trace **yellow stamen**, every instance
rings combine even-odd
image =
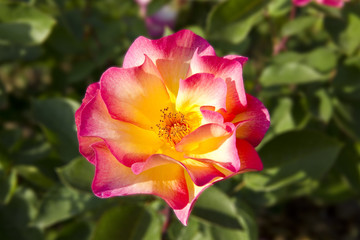
[[[173,147],[179,142],[180,142],[182,138],[189,134],[191,130],[189,125],[184,115],[180,112],[175,113],[169,112],[169,108],[166,108],[161,110],[161,116],[160,123],[156,125],[158,129],[158,136],[167,143],[171,146]]]

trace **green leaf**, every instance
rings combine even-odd
[[[283,27],[281,32],[282,34],[282,36],[291,36],[300,33],[313,26],[314,26],[314,24],[318,18],[319,17],[313,16],[301,16],[296,18],[291,21],[287,22]]]
[[[292,5],[292,3],[287,0],[273,0],[269,5],[268,10],[268,14],[273,17],[277,17],[288,13],[291,9]]]
[[[349,185],[353,188],[352,189],[358,193],[360,193],[360,143],[356,143],[358,144],[349,144],[344,147],[340,154],[336,163],[336,166],[339,170],[344,176]]]
[[[354,2],[355,3],[347,3],[344,8],[342,12],[342,18],[326,17],[324,23],[325,28],[328,32],[341,51],[347,55],[351,56],[359,52],[360,48],[360,34],[358,30],[358,26],[360,22],[360,18],[359,16],[360,12],[360,8],[358,4]]]
[[[62,225],[61,228],[50,229],[47,234],[47,240],[86,240],[90,239],[91,231],[91,226],[89,221],[78,221],[74,220],[76,221],[71,221],[68,223]]]
[[[291,111],[293,107],[293,103],[291,99],[289,98],[283,98],[279,99],[276,107],[274,110],[271,115],[272,130],[273,132],[278,134],[284,132],[294,129],[296,127],[295,122],[291,113]]]
[[[334,51],[328,48],[324,47],[319,47],[308,53],[304,56],[304,60],[306,64],[321,72],[328,72],[335,69],[337,61],[337,57]]]
[[[45,228],[57,223],[61,222],[75,216],[87,210],[92,209],[96,207],[103,202],[92,194],[88,193],[83,193],[61,186],[55,186],[44,196],[43,203],[42,201],[37,217],[32,224],[41,228]]]
[[[5,171],[0,161],[0,205],[3,204],[7,204],[11,199],[11,198],[13,195],[16,188],[17,182],[17,178],[15,170]]]
[[[1,3],[0,6],[0,42],[3,44],[7,44],[14,45],[12,44],[27,45],[40,44],[44,42],[49,35],[52,29],[56,22],[51,16],[40,11],[33,7],[23,4],[19,4],[13,5]]]
[[[253,211],[249,205],[242,200],[240,195],[240,199],[238,198],[237,197],[236,202],[237,210],[241,225],[243,226],[244,230],[241,230],[241,239],[255,240],[259,239],[258,236],[258,224],[255,218],[255,215]]]
[[[325,204],[334,204],[347,201],[356,195],[354,193],[341,174],[334,169],[334,170],[329,173],[322,181],[320,186],[312,193],[312,198],[317,200],[315,201]]]
[[[244,40],[246,36],[254,25],[262,18],[262,13],[263,7],[269,2],[262,0],[254,0],[250,2],[246,0],[228,0],[230,1],[225,1],[215,6],[208,16],[207,23],[207,30],[209,38],[213,39],[222,40],[226,39],[228,41],[232,43],[239,43]]]
[[[52,98],[54,99],[38,100],[34,101],[34,116],[38,123],[40,123],[44,130],[49,140],[56,148],[61,158],[65,161],[69,161],[79,155],[78,150],[78,143],[76,134],[76,130],[74,116],[76,110],[79,106],[79,104],[73,100],[62,98]]]
[[[246,173],[244,176],[246,186],[256,191],[273,191],[296,183],[300,183],[304,181],[314,182],[322,178],[333,165],[341,148],[341,144],[337,141],[320,132],[314,131],[304,130],[285,133],[273,139],[260,149],[259,154],[264,164],[264,170],[259,173]]]
[[[22,46],[8,45],[0,44],[0,61],[7,61],[20,60],[18,59],[29,61],[34,60],[41,56],[43,52],[40,46]]]
[[[200,231],[200,225],[199,221],[195,218],[189,218],[187,226],[182,225],[182,223],[173,215],[172,221],[170,225],[165,234],[166,234],[166,238],[164,239],[174,240],[178,240],[199,239],[203,239],[203,237]]]
[[[91,239],[95,240],[112,239],[144,240],[156,240],[161,238],[161,222],[159,217],[153,212],[148,209],[139,206],[133,205],[124,205],[118,207],[112,208],[105,212],[100,219],[97,224],[95,228],[94,233]]]
[[[5,87],[2,81],[0,81],[0,109],[1,109],[5,108],[8,103],[8,97],[6,92]],[[0,55],[0,62],[1,60],[1,54]],[[1,48],[0,51],[1,52]]]
[[[192,212],[192,215],[202,219],[209,223],[230,228],[240,229],[242,228],[239,222],[234,202],[229,199],[226,194],[221,191],[215,187],[211,187],[202,193],[197,201],[195,206]]]
[[[320,89],[315,93],[316,95],[316,96],[319,100],[318,115],[321,120],[327,123],[328,122],[329,122],[333,114],[333,107],[332,102],[329,95],[328,94],[325,89]]]
[[[340,42],[342,47],[347,55],[351,55],[355,53],[355,51],[360,49],[360,33],[358,30],[358,28],[360,24],[360,16],[354,13],[350,13],[348,16],[348,23],[347,27],[340,37]]]
[[[212,237],[212,239],[217,240],[239,239],[245,240],[244,235],[243,237],[242,232],[237,229],[234,229],[222,227],[215,225],[211,225],[209,226]]]
[[[57,172],[60,178],[64,184],[78,190],[89,191],[91,191],[91,187],[92,181],[94,174],[94,166],[85,159],[82,157],[78,157],[66,165],[57,169]]]
[[[17,165],[15,168],[19,175],[25,179],[39,187],[46,189],[51,187],[54,183],[54,181],[43,174],[40,170],[40,169],[35,166],[27,165]]]
[[[359,78],[360,72],[360,68],[353,66],[339,65],[337,73],[334,79],[334,87],[335,93],[345,100],[358,101],[360,100],[360,83]]]
[[[283,84],[302,84],[314,82],[321,82],[326,81],[327,77],[326,75],[323,75],[316,71],[312,68],[304,64],[296,62],[291,62],[280,65],[275,64],[265,68],[260,77],[260,82],[266,87]]]
[[[36,210],[37,201],[36,194],[30,189],[26,189],[21,187],[17,189],[17,190],[10,202],[6,205],[0,205],[0,224],[1,240],[12,240],[16,239],[27,240],[39,240],[43,239],[42,234],[38,228],[34,226],[30,226],[30,223],[36,214],[37,208]]]
[[[333,99],[334,113],[334,117],[335,121],[339,127],[346,135],[352,139],[356,140],[360,140],[360,125],[358,124],[360,120],[360,113],[358,110],[360,102],[360,101],[348,101],[344,100],[340,101],[339,99]]]

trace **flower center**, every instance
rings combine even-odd
[[[171,146],[173,147],[179,142],[180,142],[183,137],[190,133],[191,130],[189,125],[185,117],[181,112],[177,112],[175,113],[169,112],[169,108],[165,108],[161,110],[161,118],[160,123],[156,125],[158,129],[158,136],[167,143]]]

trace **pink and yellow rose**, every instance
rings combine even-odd
[[[81,154],[96,167],[92,187],[94,194],[102,198],[135,194],[152,194],[163,198],[174,211],[179,220],[185,225],[196,200],[204,190],[214,183],[239,173],[262,169],[262,164],[254,148],[262,139],[270,124],[268,111],[258,99],[245,93],[242,74],[243,64],[247,61],[246,57],[232,55],[219,58],[207,41],[188,30],[183,30],[155,41],[142,37],[136,39],[125,56],[122,68],[112,67],[105,71],[98,82],[89,86],[82,104],[76,113],[76,123]]]
[[[314,0],[319,4],[325,5],[329,6],[339,8],[343,7],[344,3],[350,0]],[[313,0],[293,0],[293,3],[298,6],[303,6],[308,4],[308,3],[312,1]]]

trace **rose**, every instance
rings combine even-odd
[[[317,0],[315,1],[319,4],[327,5],[333,7],[339,8],[343,7],[344,2],[350,1],[348,0]],[[298,6],[303,6],[309,3],[312,0],[293,0],[293,3]]]
[[[262,164],[254,148],[262,139],[270,124],[268,111],[258,99],[245,93],[242,76],[242,66],[248,58],[237,56],[218,57],[207,41],[188,30],[184,30],[158,40],[150,40],[141,36],[135,40],[124,57],[123,68],[113,67],[104,72],[99,82],[91,84],[88,88],[84,99],[75,116],[81,154],[90,162],[95,165],[95,174],[92,186],[94,194],[102,198],[135,194],[152,194],[163,198],[174,211],[181,222],[185,225],[194,203],[202,191],[214,183],[239,173],[252,170],[262,170]]]

